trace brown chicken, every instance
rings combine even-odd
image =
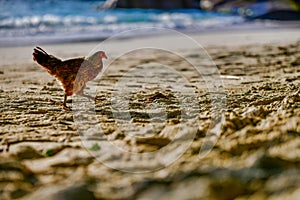
[[[63,61],[55,56],[47,54],[41,47],[35,47],[33,54],[33,60],[35,61],[48,71],[47,72],[56,78],[61,83],[63,88],[65,92],[63,104],[63,108],[67,110],[71,110],[66,104],[67,100],[67,96],[71,96],[74,94],[84,96],[90,99],[94,99],[91,96],[84,94],[84,88],[86,87],[86,83],[96,78],[96,77],[101,71],[103,67],[102,58],[108,59],[106,55],[103,51],[99,51],[95,53],[89,57],[76,58]]]

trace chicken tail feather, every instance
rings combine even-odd
[[[54,69],[56,65],[58,65],[61,61],[61,60],[51,55],[50,55],[45,51],[41,48],[39,47],[35,47],[37,48],[34,48],[33,56],[33,60],[35,61],[45,68],[50,72]]]
[[[46,55],[48,55],[43,49],[37,46],[36,49],[40,50],[41,51]]]

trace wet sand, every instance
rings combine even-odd
[[[206,88],[205,77],[215,77],[212,72],[200,77],[192,66],[185,60],[173,54],[154,50],[137,51],[110,62],[110,67],[103,75],[101,80],[93,81],[89,87],[97,87],[94,115],[98,125],[94,132],[84,132],[86,124],[79,116],[82,112],[69,112],[62,109],[63,92],[57,82],[40,67],[31,60],[32,46],[1,48],[1,64],[0,68],[1,84],[0,92],[1,110],[0,179],[1,199],[140,199],[298,199],[300,195],[300,39],[299,30],[277,30],[273,32],[260,30],[256,32],[192,35],[197,41],[203,45],[216,65],[217,74],[222,83],[221,91],[213,87],[213,92]],[[107,155],[102,155],[107,141],[125,151],[141,155],[162,150],[167,146],[187,143],[188,147],[179,158],[169,163],[158,154],[151,157],[130,156],[107,151]],[[79,43],[77,44],[42,45],[49,52],[64,58],[69,58],[88,54],[98,43]],[[151,42],[151,38],[138,38],[133,40],[125,40],[112,45],[107,54],[114,58],[122,48],[147,40]],[[180,49],[180,45],[177,49],[189,60],[200,65],[207,65],[206,60],[192,48]],[[116,112],[117,108],[114,99],[128,94],[128,106],[120,104],[122,111]],[[93,103],[79,97],[73,97],[73,107],[75,111],[82,101],[87,108]],[[182,79],[174,73],[160,72],[161,64],[166,65],[183,75],[187,80]],[[176,38],[161,36],[159,40],[176,42]],[[175,91],[176,85],[180,85],[184,95],[177,95]],[[166,88],[157,87],[157,83],[152,80],[159,80],[161,84],[167,84]],[[208,139],[214,141],[211,147],[204,149]],[[193,98],[192,104],[181,103],[187,98]],[[125,80],[126,85],[115,86],[121,80]],[[124,113],[130,113],[130,118],[122,118]],[[140,65],[139,71],[131,71]],[[213,96],[214,92],[222,96]],[[145,78],[146,73],[151,74]]]

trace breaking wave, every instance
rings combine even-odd
[[[109,37],[115,33],[134,28],[147,27],[151,26],[153,27],[170,28],[183,31],[195,31],[227,27],[231,25],[243,23],[244,21],[241,16],[223,15],[215,13],[208,13],[198,10],[174,10],[169,12],[158,10],[120,9],[100,11],[95,9],[96,5],[102,1],[84,1],[76,0],[72,1],[62,0],[35,1],[27,0],[16,0],[13,4],[5,3],[7,1],[0,0],[0,45],[14,45],[9,43],[16,43],[15,45],[19,45],[23,43],[44,42],[51,42],[69,40],[76,38],[78,40],[89,40]]]

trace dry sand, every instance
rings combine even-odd
[[[93,81],[90,86],[97,86],[95,111],[99,129],[89,134],[88,143],[84,143],[76,130],[83,129],[86,124],[76,121],[76,113],[63,110],[60,104],[63,98],[63,92],[56,81],[32,61],[31,55],[33,46],[0,48],[1,56],[0,74],[1,78],[0,99],[1,103],[0,126],[1,133],[0,156],[0,199],[87,199],[263,199],[300,199],[300,30],[294,29],[284,30],[278,29],[263,31],[194,34],[190,35],[206,48],[215,63],[222,79],[224,92],[219,92],[224,100],[215,102],[207,88],[198,86],[205,86],[204,81],[186,61],[175,55],[152,50],[139,51],[120,58],[111,63],[111,67],[105,72],[100,82]],[[146,152],[160,151],[174,139],[176,129],[194,136],[192,142],[180,158],[168,166],[157,156],[148,160],[138,156],[134,157],[118,154],[99,155],[116,167],[132,172],[150,171],[146,173],[133,173],[123,172],[106,166],[93,156],[104,149],[107,139],[119,148],[142,155]],[[152,78],[146,79],[136,74],[134,83],[126,85],[130,88],[138,88],[135,93],[129,94],[129,107],[121,107],[131,115],[129,121],[120,119],[114,115],[112,100],[115,91],[122,95],[126,95],[125,85],[120,91],[116,90],[116,83],[135,66],[146,66]],[[206,60],[191,47],[176,44],[177,38],[173,36],[162,36],[158,38],[139,38],[111,43],[107,54],[113,57],[126,48],[145,42],[151,43],[155,40],[176,48],[187,58],[200,65],[204,65]],[[195,91],[194,102],[197,106],[191,108],[193,116],[182,115],[182,111],[186,108],[180,104],[182,96],[176,96],[172,90],[182,83],[177,76],[160,73],[159,63],[167,65],[184,75],[189,83],[184,83],[183,91]],[[78,44],[42,45],[45,49],[56,55],[66,58],[88,54],[98,43],[77,43]],[[216,138],[211,128],[220,133],[215,145],[211,149],[207,149],[205,156],[200,158],[199,153],[208,138]],[[169,85],[169,89],[161,89],[151,82],[153,77]],[[162,105],[166,111],[166,115],[151,107],[154,103]],[[221,102],[219,121],[213,121],[215,112],[214,107],[218,108]],[[189,138],[179,136],[175,141],[186,145]],[[149,132],[149,124],[152,134],[146,135],[141,134]],[[93,144],[89,149],[85,144]],[[207,77],[215,75],[207,73]],[[139,72],[144,73],[143,68]]]

